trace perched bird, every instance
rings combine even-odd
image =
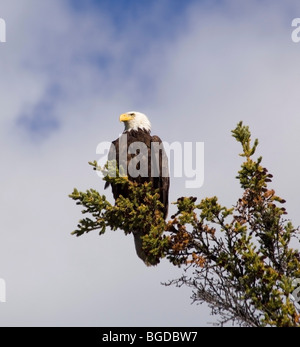
[[[117,139],[113,141],[108,156],[108,161],[115,160],[118,168],[122,167],[127,172],[127,176],[130,181],[140,184],[147,182],[152,182],[153,189],[158,189],[160,197],[159,199],[163,206],[162,210],[163,216],[166,219],[168,211],[168,199],[170,182],[169,177],[168,161],[161,139],[157,136],[151,136],[151,123],[145,114],[138,112],[128,112],[120,116],[120,122],[124,122],[125,128],[123,134]],[[145,230],[132,230],[134,237],[137,255],[144,261],[146,265],[156,265],[149,262],[145,253],[142,248],[142,242],[141,237],[145,234]],[[112,192],[115,200],[121,195],[127,199],[128,193],[122,184],[113,184],[106,182],[105,189],[110,185],[112,186]]]

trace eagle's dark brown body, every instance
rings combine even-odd
[[[166,219],[168,211],[169,179],[168,162],[166,154],[163,147],[161,139],[157,136],[151,136],[150,132],[143,129],[135,130],[125,131],[121,136],[121,137],[112,142],[112,145],[108,155],[108,160],[116,160],[119,171],[121,166],[126,169],[127,175],[130,181],[142,184],[145,182],[152,182],[153,189],[159,189],[160,199],[163,205],[163,214]],[[143,251],[141,237],[144,233],[141,231],[132,231],[134,235],[137,254],[141,259],[147,263],[146,256]],[[115,200],[121,195],[126,198],[128,194],[126,187],[116,184],[112,185],[112,192]],[[138,159],[137,169],[140,170],[141,167],[146,168],[141,175],[135,177],[131,176],[130,163],[135,158]],[[139,143],[145,144],[142,151],[138,150],[130,154],[128,150],[131,145],[139,147]],[[105,188],[107,188],[110,184],[106,183]]]

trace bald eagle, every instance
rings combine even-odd
[[[169,187],[170,183],[169,178],[168,161],[161,139],[157,136],[151,136],[151,123],[145,114],[138,112],[129,112],[120,115],[120,122],[124,122],[125,128],[123,134],[117,139],[113,141],[108,156],[108,161],[115,160],[119,171],[121,166],[126,170],[128,179],[139,184],[146,182],[151,182],[153,189],[158,189],[161,202],[163,206],[162,211],[165,220],[168,212],[168,205]],[[142,259],[146,265],[154,265],[149,263],[146,255],[142,248],[142,237],[145,231],[141,230],[131,230],[134,236],[135,246],[138,257]],[[106,182],[105,189],[110,185],[112,186],[112,192],[115,200],[121,195],[127,199],[128,194],[124,186]]]

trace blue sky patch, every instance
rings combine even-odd
[[[84,0],[68,0],[71,8],[78,12],[93,12],[98,11],[103,14],[104,14],[112,21],[116,31],[122,34],[125,26],[128,27],[130,24],[134,27],[137,23],[137,30],[142,31],[145,38],[150,37],[172,35],[172,33],[177,32],[176,27],[185,22],[185,13],[188,8],[195,3],[199,3],[199,0],[142,0]]]
[[[51,86],[47,91],[44,96],[39,102],[28,109],[22,114],[18,117],[17,121],[17,125],[28,133],[32,139],[39,139],[44,138],[50,135],[51,133],[59,128],[59,122],[55,115],[55,106],[56,100],[60,93],[58,86]]]

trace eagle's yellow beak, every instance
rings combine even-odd
[[[133,116],[131,116],[127,114],[122,114],[119,119],[120,119],[120,122],[125,122],[133,119]]]

